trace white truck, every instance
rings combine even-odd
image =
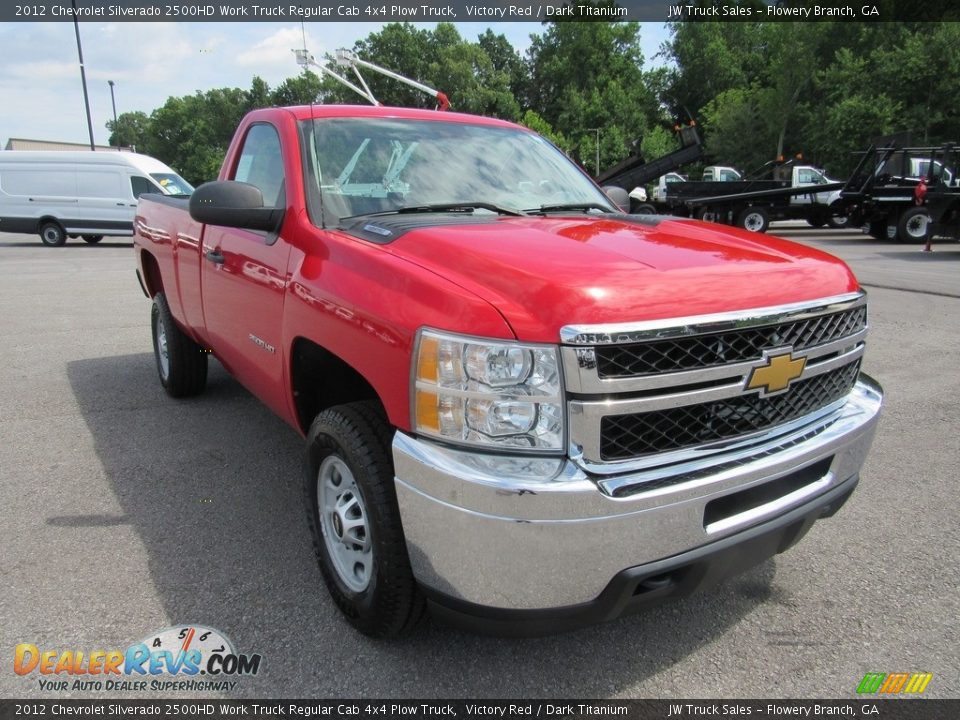
[[[87,243],[95,244],[105,236],[132,236],[137,200],[144,192],[187,197],[193,190],[192,186],[172,169],[155,158],[135,153],[103,151],[4,151],[0,153],[0,232],[37,234],[46,246],[62,246],[68,237],[82,237]]]
[[[845,227],[846,219],[838,202],[842,183],[827,178],[821,170],[809,165],[797,165],[787,161],[774,167],[766,179],[744,179],[741,173],[730,167],[712,166],[705,168],[703,181],[681,182],[663,179],[663,200],[657,203],[657,193],[654,194],[656,208],[661,212],[736,225],[753,231],[764,232],[772,220],[805,219],[812,227],[821,227],[828,224],[835,228]]]

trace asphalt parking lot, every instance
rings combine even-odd
[[[871,333],[864,369],[886,387],[887,407],[858,491],[836,517],[818,523],[797,547],[713,591],[615,622],[560,636],[521,641],[482,637],[428,623],[413,637],[392,644],[374,642],[352,631],[329,600],[312,554],[300,498],[300,438],[212,362],[207,394],[182,403],[167,398],[156,379],[149,329],[150,306],[136,283],[130,241],[110,238],[96,247],[72,240],[63,248],[45,248],[32,236],[0,236],[0,509],[0,651],[0,697],[44,696],[35,677],[16,677],[9,664],[15,644],[29,642],[49,649],[121,650],[160,628],[196,622],[223,630],[242,652],[263,654],[263,669],[228,697],[732,697],[852,697],[865,672],[932,672],[928,697],[960,697],[960,534],[957,469],[960,458],[960,243],[938,243],[931,255],[914,247],[870,241],[856,231],[816,231],[793,224],[770,231],[848,258],[871,295]],[[53,697],[92,697],[84,692],[47,694]]]

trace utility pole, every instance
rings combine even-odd
[[[91,151],[95,151],[95,145],[86,80],[79,29],[78,16],[76,0],[72,0],[74,22],[80,69],[84,100],[89,137],[90,147]]]
[[[117,125],[117,116],[114,92],[115,81],[111,80],[108,80],[108,84],[110,88],[111,100],[113,112],[113,132],[116,137],[116,143],[119,150],[122,147],[121,138],[120,139],[119,129]]]

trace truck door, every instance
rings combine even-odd
[[[283,386],[284,352],[281,319],[290,246],[276,233],[207,225],[204,230],[201,251],[201,289],[206,335],[220,360],[233,374],[277,412],[286,416],[285,399],[276,389]],[[248,128],[236,166],[228,179],[246,182],[257,186],[263,194],[265,207],[284,205],[284,170],[280,139],[275,127],[268,123],[255,123]]]
[[[794,187],[810,187],[814,189],[816,185],[825,183],[823,176],[813,168],[807,167],[798,167],[794,169]],[[809,205],[815,202],[824,202],[824,199],[817,195],[801,195],[793,195],[791,199],[791,204],[798,205]]]

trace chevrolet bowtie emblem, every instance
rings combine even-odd
[[[793,358],[792,350],[787,350],[779,354],[769,355],[765,358],[765,364],[755,367],[747,378],[746,390],[752,390],[759,389],[761,397],[786,390],[792,382],[801,376],[805,367],[806,357]]]

